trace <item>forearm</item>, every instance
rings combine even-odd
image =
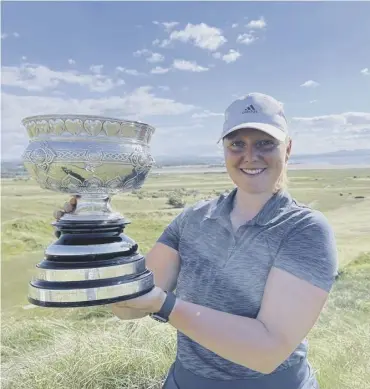
[[[224,358],[233,362],[247,367],[265,374],[269,373],[275,368],[277,357],[278,345],[276,341],[266,328],[263,323],[258,320],[230,314],[187,302],[178,299],[170,317],[169,323],[185,335],[202,346]]]

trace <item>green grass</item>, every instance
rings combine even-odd
[[[42,190],[32,181],[3,180],[2,185],[2,361],[2,388],[7,389],[150,389],[160,389],[162,379],[174,358],[176,349],[176,332],[171,326],[159,324],[147,318],[128,322],[117,320],[106,306],[78,309],[31,309],[27,300],[27,284],[33,274],[35,264],[42,260],[44,248],[55,240],[51,224],[54,210],[68,200],[68,196]],[[296,170],[290,172],[290,191],[298,200],[324,212],[335,229],[340,260],[340,274],[325,308],[317,324],[309,335],[310,346],[309,351],[310,360],[318,375],[321,389],[366,389],[370,380],[370,293],[370,169],[352,170]],[[115,195],[112,202],[113,208],[131,220],[125,232],[139,243],[140,251],[147,252],[166,226],[182,209],[170,207],[167,202],[169,195],[176,190],[188,205],[202,198],[209,198],[234,187],[225,173],[198,174],[170,174],[152,175],[138,193]],[[363,195],[366,199],[354,199]]]
[[[10,256],[21,252],[30,251],[41,250],[48,244],[52,243],[52,234],[53,230],[50,224],[43,218],[35,216],[29,216],[26,218],[19,218],[11,220],[7,223],[3,223],[2,239],[3,243],[2,248],[3,252]]]
[[[321,389],[337,389],[367,388],[370,381],[370,320],[370,302],[369,295],[370,273],[370,253],[363,253],[354,261],[343,269],[339,279],[334,288],[328,305],[321,316],[319,321],[309,337],[310,343],[310,355],[314,365],[318,372]]]
[[[30,325],[36,333],[49,328],[50,344],[40,340],[38,344],[34,343],[32,350],[17,343],[17,351],[13,357],[3,360],[3,388],[11,389],[48,388],[59,389],[72,388],[101,389],[126,388],[158,388],[175,354],[175,332],[167,327],[156,323],[147,318],[137,322],[121,322],[114,320],[86,322],[61,321],[39,320]],[[19,336],[23,337],[22,323],[13,323],[13,333],[18,330]],[[64,330],[58,331],[62,325]],[[6,337],[5,342],[9,343]]]

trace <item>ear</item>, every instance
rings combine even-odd
[[[285,162],[288,162],[291,152],[292,146],[292,140],[289,138],[286,143],[287,143],[286,148]]]

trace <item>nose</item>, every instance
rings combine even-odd
[[[256,148],[252,143],[247,143],[244,148],[243,158],[243,162],[246,163],[254,162],[255,161],[259,160],[260,156],[258,151]]]

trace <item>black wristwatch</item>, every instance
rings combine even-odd
[[[158,321],[163,323],[167,323],[169,319],[169,317],[175,305],[176,300],[176,296],[173,292],[169,291],[165,291],[167,295],[165,300],[161,308],[158,312],[150,314],[150,317]]]

